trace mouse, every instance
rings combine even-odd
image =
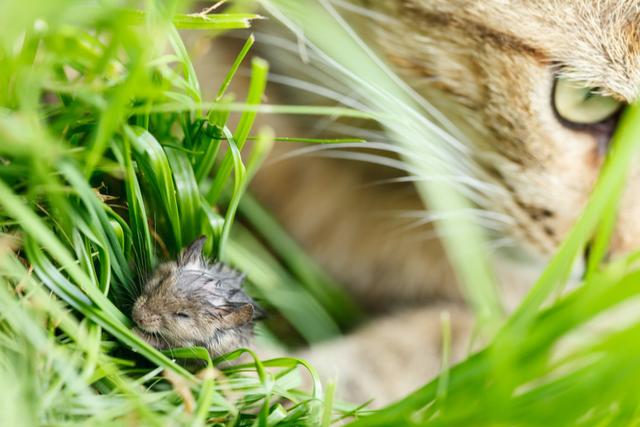
[[[248,347],[252,341],[255,321],[264,318],[265,312],[254,300],[243,291],[244,274],[220,262],[211,262],[202,254],[207,237],[201,236],[193,242],[174,260],[162,263],[153,271],[144,283],[141,294],[135,299],[132,311],[132,317],[135,324],[134,331],[148,343],[159,350],[183,347],[201,346],[207,349],[213,359],[241,347]]]

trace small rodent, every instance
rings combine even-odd
[[[253,336],[254,321],[263,317],[264,311],[242,290],[243,274],[219,262],[208,263],[202,252],[207,237],[200,237],[188,246],[176,261],[166,262],[158,266],[144,285],[142,293],[135,301],[132,312],[132,317],[137,326],[134,330],[151,345],[159,349],[198,346],[205,347],[213,358],[249,344]]]

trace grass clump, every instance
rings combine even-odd
[[[130,330],[129,309],[142,281],[160,259],[175,257],[195,236],[208,235],[208,254],[232,263],[249,274],[250,291],[285,319],[309,342],[331,337],[355,319],[348,310],[336,317],[338,303],[349,305],[348,299],[305,258],[291,255],[292,244],[282,248],[279,255],[298,267],[286,269],[262,247],[260,240],[241,227],[231,232],[242,194],[274,142],[271,129],[254,130],[254,123],[267,81],[268,64],[259,58],[247,59],[254,38],[250,36],[220,87],[212,109],[205,109],[197,77],[178,29],[204,30],[212,37],[221,32],[248,28],[258,16],[252,13],[207,11],[187,15],[188,2],[146,2],[142,10],[137,2],[50,1],[46,4],[3,3],[0,7],[4,27],[0,34],[0,267],[0,392],[2,425],[283,425],[318,424],[342,415],[329,404],[323,406],[324,395],[316,373],[306,362],[288,357],[261,362],[249,351],[249,362],[219,371],[203,349],[176,350],[165,355],[149,346]],[[227,89],[240,64],[249,62],[251,73],[247,97],[234,118]],[[208,367],[196,376],[173,361],[174,357],[204,358]],[[260,221],[269,221],[268,215],[255,202],[243,208],[260,230]],[[313,381],[311,393],[300,392],[300,366]],[[272,228],[267,240],[278,240],[280,231]],[[233,360],[248,351],[240,350],[225,357]],[[240,152],[251,138],[251,149]]]

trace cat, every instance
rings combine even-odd
[[[508,305],[514,305],[545,261],[556,249],[584,207],[602,165],[622,108],[640,95],[640,2],[627,0],[475,0],[351,0],[348,21],[403,80],[446,115],[466,136],[483,171],[482,179],[501,188],[485,207],[506,217],[500,233],[513,241],[513,247],[501,251],[496,264]],[[435,238],[416,238],[416,229],[404,230],[380,212],[418,212],[426,210],[411,183],[371,185],[398,176],[397,171],[368,163],[327,158],[296,157],[265,167],[255,179],[254,191],[300,243],[369,310],[379,315],[366,325],[337,341],[319,345],[301,354],[328,376],[336,376],[342,397],[358,402],[373,398],[376,407],[396,399],[429,380],[440,368],[442,316],[450,318],[453,339],[452,352],[456,360],[467,354],[474,318],[465,304],[441,243]],[[623,196],[609,254],[613,258],[640,246],[640,167],[634,167]],[[278,147],[275,158],[288,148]],[[429,234],[429,224],[420,231]],[[271,102],[279,96],[270,92]]]

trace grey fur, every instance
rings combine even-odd
[[[206,239],[201,237],[186,248],[178,259],[159,265],[144,285],[142,293],[135,301],[132,316],[137,325],[136,332],[149,343],[159,349],[196,346],[206,347],[213,358],[229,352],[237,348],[249,345],[253,336],[254,321],[262,317],[265,312],[243,291],[242,286],[245,275],[219,262],[210,264],[201,253]]]

